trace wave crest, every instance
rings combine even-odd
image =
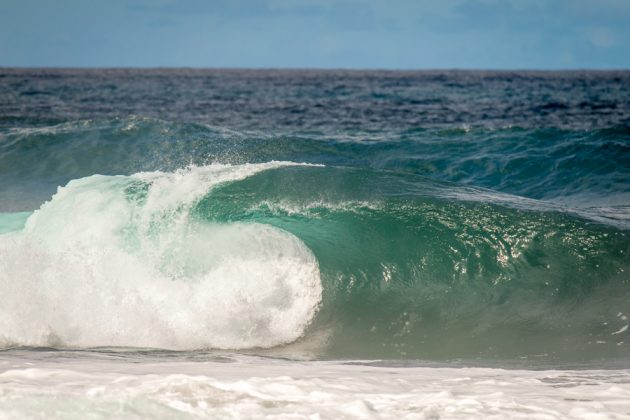
[[[13,345],[73,347],[116,346],[153,347],[176,349],[269,347],[293,341],[301,336],[317,310],[322,292],[317,261],[311,251],[296,237],[281,229],[258,223],[211,224],[191,217],[190,208],[217,184],[245,178],[261,171],[295,164],[288,162],[272,162],[258,165],[214,165],[190,168],[172,173],[152,172],[129,176],[94,176],[70,182],[29,218],[23,231],[0,237],[0,292],[4,302],[0,311],[0,345]]]

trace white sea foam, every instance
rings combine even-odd
[[[380,367],[334,362],[296,362],[231,355],[227,359],[191,362],[184,360],[82,354],[39,355],[31,353],[15,357],[5,353],[0,360],[0,418],[45,418],[50,419],[97,418],[278,418],[282,419],[355,418],[429,419],[498,418],[543,419],[630,418],[630,373],[626,370],[510,370],[483,368]]]
[[[322,294],[318,264],[311,251],[295,236],[274,227],[253,223],[212,224],[194,220],[189,210],[217,184],[243,179],[261,171],[295,164],[287,162],[271,162],[262,164],[193,167],[173,173],[152,172],[129,176],[96,176],[71,181],[29,218],[23,231],[0,236],[0,345],[91,347],[96,346],[130,346],[178,349],[269,347],[293,341],[300,337],[316,312]]]
[[[285,200],[275,201],[264,200],[254,206],[249,210],[260,210],[265,209],[270,211],[275,214],[298,215],[302,215],[317,218],[322,211],[331,212],[342,212],[359,213],[369,211],[375,211],[383,208],[382,203],[356,200],[341,201],[337,202],[321,200],[316,200],[302,203]]]

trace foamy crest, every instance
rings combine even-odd
[[[210,224],[191,217],[192,207],[217,184],[242,179],[261,171],[294,164],[285,161],[261,164],[194,167],[172,173],[143,173],[130,176],[96,176],[71,181],[29,218],[22,232],[0,236],[0,345],[61,346],[80,347],[103,346],[131,346],[179,349],[268,347],[293,341],[300,337],[316,312],[322,293],[317,262],[311,251],[295,236],[274,227],[254,223]]]

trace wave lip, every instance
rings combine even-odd
[[[5,302],[0,309],[0,345],[73,347],[120,346],[166,348],[172,349],[269,347],[293,341],[300,337],[317,310],[322,294],[318,263],[313,254],[298,238],[281,229],[257,223],[214,224],[191,218],[190,209],[217,184],[243,179],[261,171],[297,164],[289,162],[270,162],[262,164],[193,167],[171,173],[155,172],[124,176],[93,176],[70,182],[29,218],[23,231],[0,237],[0,290]]]

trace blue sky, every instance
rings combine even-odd
[[[192,67],[358,68],[411,69],[453,68],[498,69],[630,68],[630,0],[266,0],[0,0],[0,66],[152,67],[157,66]]]

